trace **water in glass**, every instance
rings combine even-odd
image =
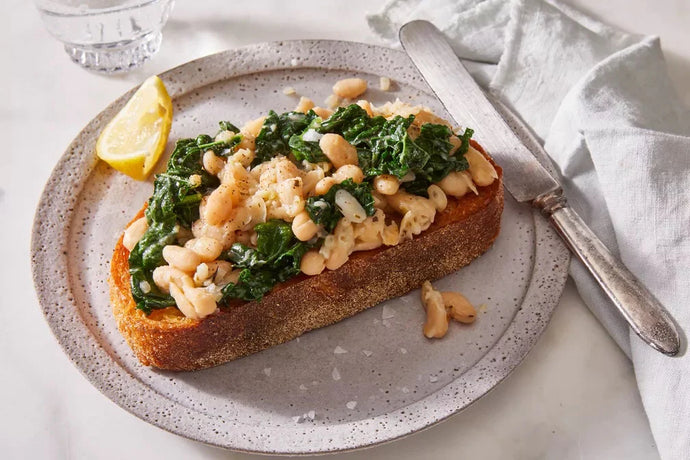
[[[73,61],[91,70],[106,72],[122,72],[138,66],[158,51],[162,37],[161,31],[173,6],[174,0],[34,0],[49,32],[63,43],[66,51]]]

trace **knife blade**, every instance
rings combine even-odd
[[[475,131],[474,137],[504,170],[504,186],[517,201],[530,203],[541,210],[550,221],[569,248],[587,267],[626,321],[642,340],[661,353],[674,357],[680,350],[680,337],[675,322],[663,306],[623,264],[610,252],[573,209],[569,207],[558,182],[537,160],[497,111],[456,55],[442,33],[432,24],[426,21],[416,20],[403,25],[399,32],[399,39],[405,51],[443,105],[456,122]]]

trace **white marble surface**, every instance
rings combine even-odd
[[[288,11],[281,0],[178,2],[166,28],[161,52],[141,69],[125,76],[111,77],[89,74],[70,62],[58,43],[45,32],[30,1],[6,0],[2,34],[0,133],[6,144],[0,151],[0,215],[5,218],[0,230],[0,293],[4,321],[0,321],[0,449],[2,458],[147,458],[151,459],[204,458],[250,459],[250,455],[223,451],[190,441],[148,425],[110,402],[84,379],[59,348],[42,317],[33,288],[30,271],[29,242],[34,209],[49,173],[70,141],[89,120],[117,96],[147,76],[202,55],[255,42],[299,38],[325,38],[375,42],[364,21],[363,12],[379,9],[381,0],[361,0],[342,2],[295,1]],[[650,459],[658,456],[636,388],[632,366],[585,307],[570,282],[548,328],[531,354],[508,379],[466,411],[437,426],[402,440],[364,451],[336,455],[330,458],[376,458],[389,459],[446,458]],[[634,32],[661,35],[671,75],[683,100],[690,102],[690,50],[687,46],[687,26],[690,22],[690,4],[685,0],[669,0],[651,5],[646,0],[574,0],[574,4],[612,24]]]

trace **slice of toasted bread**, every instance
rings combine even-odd
[[[156,310],[147,316],[137,308],[131,293],[128,261],[129,253],[120,239],[115,249],[111,265],[111,300],[118,327],[142,364],[170,370],[195,370],[215,366],[291,340],[308,331],[335,323],[388,299],[402,295],[419,286],[426,280],[438,279],[468,264],[488,249],[498,235],[503,204],[502,170],[494,164],[499,178],[487,187],[479,187],[477,195],[470,193],[459,199],[449,198],[447,208],[438,214],[431,227],[410,241],[394,246],[353,253],[347,263],[338,269],[315,276],[300,275],[277,286],[258,302],[236,302],[201,320],[186,318],[175,308]],[[471,141],[473,146],[489,157],[476,142]],[[143,216],[142,209],[136,218]]]

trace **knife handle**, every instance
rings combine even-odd
[[[572,208],[568,206],[560,190],[536,198],[534,203],[551,222],[571,250],[585,265],[631,327],[641,339],[657,350],[669,356],[675,356],[680,351],[680,337],[675,324],[663,306],[625,266],[622,262],[613,255]]]

